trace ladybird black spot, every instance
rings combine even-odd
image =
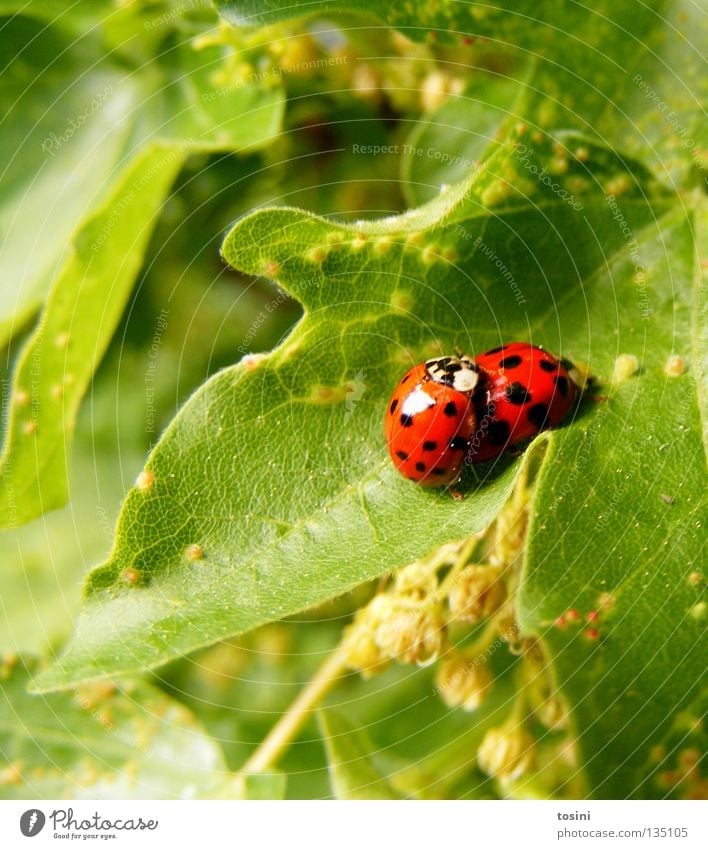
[[[468,442],[469,441],[460,436],[456,436],[451,439],[449,445],[450,449],[455,450],[466,450]]]
[[[390,415],[394,413],[398,405],[398,399],[394,399],[391,403],[390,406],[389,411],[390,409]]]
[[[510,428],[507,422],[498,420],[496,420],[489,423],[487,430],[487,437],[490,443],[494,445],[501,445],[506,443],[510,436]]]
[[[416,470],[419,472],[424,472],[426,468],[425,464],[422,462],[417,462],[415,465]]]
[[[568,393],[568,381],[566,377],[562,376],[554,377],[555,386],[556,385],[560,393],[563,397],[567,397]]]
[[[396,451],[396,456],[403,461],[404,461],[408,460],[409,456],[405,451],[399,450],[400,451]]]
[[[400,417],[400,422],[403,427],[408,427],[412,426],[413,422],[413,416],[403,413]]]
[[[544,404],[539,403],[534,405],[529,409],[527,414],[529,421],[533,424],[541,431],[546,425],[549,413],[548,407]]]
[[[553,372],[557,370],[557,366],[554,362],[544,359],[540,359],[539,364],[541,369],[547,372]]]
[[[446,474],[447,470],[445,468],[441,467],[434,467],[432,471],[434,475],[438,475],[438,476]]]
[[[428,441],[424,441],[422,446],[424,451],[433,451],[437,449],[438,445],[436,441]]]
[[[513,369],[519,366],[522,362],[522,358],[517,355],[513,355],[508,357],[503,358],[499,363],[499,368],[508,369]]]
[[[443,410],[444,414],[449,417],[457,416],[457,406],[453,401],[449,401],[445,406]]]
[[[531,395],[527,389],[522,384],[517,382],[513,382],[505,388],[505,397],[511,404],[518,405],[522,405],[531,401]]]
[[[489,350],[489,351],[485,352],[485,356],[494,354],[498,353],[502,351],[506,348],[506,345],[504,345]]]
[[[574,366],[572,362],[565,358],[562,358],[560,361],[562,366],[568,371],[574,369]]]

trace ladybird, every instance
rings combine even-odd
[[[385,434],[389,452],[396,468],[407,478],[426,486],[447,486],[459,478],[471,437],[476,428],[474,393],[479,381],[479,368],[470,358],[461,355],[435,358],[413,367],[402,378],[391,397],[385,419]]]
[[[474,360],[480,370],[480,384],[475,396],[476,412],[479,423],[478,438],[471,441],[469,457],[472,463],[483,462],[498,457],[503,451],[535,436],[541,431],[560,424],[577,400],[579,390],[570,373],[574,367],[568,361],[559,359],[538,346],[520,342],[513,342],[478,355]]]

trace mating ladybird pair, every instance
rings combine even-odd
[[[577,399],[580,390],[569,374],[573,366],[532,344],[515,342],[493,349],[472,359],[464,355],[435,358],[413,367],[404,375],[393,393],[385,419],[385,434],[390,454],[397,469],[406,477],[426,486],[446,486],[459,479],[464,462],[477,463],[494,459],[507,450],[531,438],[544,429],[560,424]]]

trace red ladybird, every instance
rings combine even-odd
[[[472,360],[463,356],[449,356],[429,360],[410,369],[403,377],[393,393],[385,419],[385,434],[389,451],[395,466],[404,476],[425,486],[441,486],[451,484],[459,478],[471,436],[477,427],[473,395],[479,379],[478,368]]]
[[[542,430],[560,424],[578,398],[578,387],[570,376],[571,364],[554,356],[541,348],[527,343],[513,342],[477,356],[475,360],[481,371],[481,381],[475,397],[479,423],[478,436],[470,443],[470,460],[475,463],[497,458],[505,449],[532,438]]]

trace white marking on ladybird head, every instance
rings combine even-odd
[[[424,411],[435,404],[435,400],[420,387],[418,387],[405,398],[401,408],[401,414],[407,416],[413,416]]]
[[[450,386],[460,392],[468,393],[474,390],[479,380],[478,368],[474,362],[467,357],[450,356],[434,358],[426,361],[426,368],[431,378],[437,382]]]

